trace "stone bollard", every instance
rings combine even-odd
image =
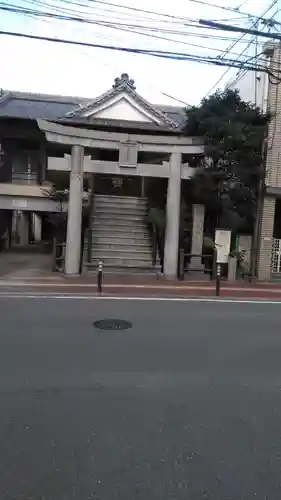
[[[234,281],[236,280],[237,262],[237,257],[229,257],[228,262],[228,281]]]

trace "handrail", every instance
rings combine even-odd
[[[57,243],[57,241],[56,237],[54,237],[53,242],[52,263],[52,271],[55,272],[59,272],[64,269],[65,253],[66,244],[65,242],[61,243]]]
[[[93,231],[92,228],[88,228],[87,233],[87,262],[90,263],[92,262],[92,242],[93,240],[92,235]]]
[[[154,224],[152,224],[152,265],[154,266],[156,265],[157,257],[158,244],[157,239],[157,233],[156,228]]]

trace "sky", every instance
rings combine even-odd
[[[238,70],[231,69],[216,86],[217,82],[228,69],[211,65],[156,58],[148,55],[134,54],[96,48],[79,47],[25,39],[0,35],[1,72],[0,77],[0,88],[4,89],[53,94],[78,96],[93,98],[111,88],[115,78],[126,72],[135,80],[136,90],[151,103],[177,105],[181,103],[196,105],[213,88],[222,88],[236,76]],[[112,3],[174,16],[170,18],[109,6],[93,0],[2,0],[0,5],[15,6],[82,17],[91,20],[91,24],[78,22],[38,18],[0,11],[0,24],[1,30],[115,46],[181,52],[195,55],[214,56],[223,55],[223,51],[232,43],[235,44],[228,56],[235,60],[245,47],[249,34],[236,45],[234,41],[242,35],[212,30],[210,39],[210,30],[193,28],[191,20],[189,24],[179,18],[197,19],[201,18],[219,21],[250,28],[254,20],[246,16],[194,2],[190,0],[174,0],[166,3],[160,0],[112,0]],[[259,15],[271,4],[266,0],[255,0],[206,0],[215,5],[236,8],[240,6],[240,11],[252,14]],[[147,33],[153,36],[144,36],[136,33],[136,28],[128,28],[128,24],[141,26],[137,30],[144,32],[143,26],[152,28]],[[281,0],[277,0],[275,4],[265,17],[270,17],[281,9]],[[119,29],[109,28],[103,24],[110,22],[119,23]],[[254,54],[255,47],[253,43],[245,53],[249,57]],[[127,25],[126,31],[120,29],[120,24]],[[213,38],[221,35],[227,39]],[[156,36],[170,39],[166,40],[155,38]],[[260,39],[258,52],[262,47]]]

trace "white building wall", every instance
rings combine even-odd
[[[265,113],[267,109],[268,93],[268,77],[267,73],[259,71],[252,71],[248,70],[244,72],[243,71],[237,76],[231,79],[226,86],[226,89],[231,89],[233,90],[238,89],[241,97],[245,102],[250,102],[260,108]],[[263,66],[268,63],[265,61],[265,57],[263,54],[262,59],[257,63]]]

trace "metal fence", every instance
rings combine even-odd
[[[277,274],[281,273],[281,239],[279,239],[273,238],[272,247],[271,267],[271,273],[273,274]]]
[[[195,254],[185,253],[184,249],[180,249],[179,254],[179,263],[178,276],[180,280],[184,280],[186,274],[190,272],[194,273],[199,272],[197,273],[209,275],[210,279],[211,280],[215,279],[216,273],[216,253],[214,250],[212,254],[207,254],[199,255]],[[197,269],[193,267],[191,268],[189,267],[190,261],[193,257],[197,257],[202,262],[202,266]]]

